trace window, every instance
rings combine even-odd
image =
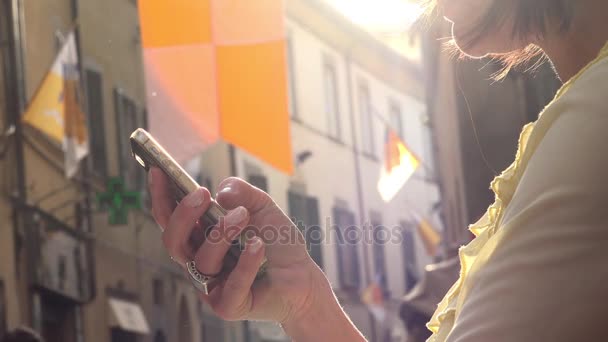
[[[192,341],[192,327],[191,320],[185,296],[182,295],[179,306],[178,315],[179,319],[178,321],[181,325],[180,329],[178,329],[178,341]]]
[[[405,222],[401,224],[402,228],[402,252],[404,260],[405,270],[405,277],[406,291],[411,291],[418,282],[417,261],[415,247],[415,242],[414,231],[415,225],[412,223]]]
[[[85,73],[88,110],[89,140],[93,171],[96,174],[104,178],[107,176],[107,166],[105,136],[104,114],[103,85],[101,74],[95,71],[86,69]]]
[[[203,342],[216,341],[224,341],[228,339],[225,339],[224,322],[220,319],[213,315],[205,314],[202,320],[201,329],[202,333],[201,333]]]
[[[373,116],[370,92],[368,86],[364,84],[360,84],[358,94],[358,103],[361,121],[360,129],[361,127],[362,152],[371,156],[375,156],[375,152],[373,128]]]
[[[154,342],[166,342],[166,340],[165,336],[163,332],[159,330],[160,331],[157,331],[154,338]]]
[[[333,212],[333,221],[337,229],[337,237],[339,280],[343,290],[358,291],[360,287],[359,259],[357,235],[352,233],[352,230],[358,229],[355,223],[355,217],[353,213],[343,208],[334,207]]]
[[[323,241],[323,233],[320,226],[319,209],[318,201],[316,198],[290,191],[288,193],[288,199],[289,215],[297,226],[303,233],[305,237],[308,250],[311,257],[319,267],[323,268],[322,250],[321,245]]]
[[[132,190],[139,191],[143,190],[144,184],[144,170],[132,160],[129,139],[132,132],[136,129],[140,127],[135,103],[130,99],[115,88],[114,93],[114,104],[117,121],[118,143],[118,150],[120,174],[125,182],[127,190]]]
[[[298,118],[297,93],[296,82],[295,84],[296,79],[295,72],[296,68],[295,63],[294,50],[293,41],[291,33],[288,33],[287,39],[288,77],[289,104],[289,109],[290,113],[293,118]]]
[[[386,264],[385,249],[386,244],[390,238],[388,235],[388,230],[383,226],[380,214],[373,212],[370,214],[371,222],[371,227],[373,234],[373,244],[372,248],[374,269],[375,271],[374,276],[383,290],[385,297],[388,295],[388,288]]]
[[[247,181],[251,184],[265,192],[268,192],[268,188],[267,179],[264,175],[256,174],[251,174],[250,176],[249,174]]]
[[[40,317],[39,315],[40,328],[39,332],[43,341],[52,342],[71,342],[75,341],[74,335],[78,328],[76,324],[76,319],[82,318],[81,314],[77,311],[75,305],[68,298],[58,294],[57,293],[40,293]],[[135,341],[132,339],[130,340],[117,340],[117,342],[130,341]],[[111,342],[115,342],[113,339]]]
[[[111,342],[130,342],[137,341],[138,339],[137,335],[135,333],[120,329],[121,328],[111,328],[111,339],[110,337]]]
[[[391,101],[390,108],[390,116],[389,118],[391,127],[396,133],[399,137],[403,139],[404,138],[402,115],[401,109],[398,103]]]
[[[153,301],[155,305],[163,306],[164,302],[164,285],[161,279],[153,279],[152,285],[153,287]]]
[[[328,127],[328,133],[330,137],[340,140],[341,138],[340,114],[339,105],[339,97],[336,68],[335,64],[326,58],[324,62],[324,70],[323,77],[325,97],[325,111]]]

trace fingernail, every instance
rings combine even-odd
[[[240,206],[235,209],[229,212],[225,217],[225,225],[230,226],[236,225],[244,221],[247,215],[247,211],[244,207]]]
[[[224,193],[228,193],[232,191],[232,188],[230,186],[226,186],[228,187],[225,187],[218,192],[218,195]],[[216,196],[217,198],[217,195]]]
[[[251,254],[255,254],[260,250],[263,245],[263,241],[258,237],[253,237],[248,244],[248,252]]]
[[[203,204],[205,197],[204,188],[200,188],[195,191],[191,193],[184,198],[184,204],[188,206],[188,207],[195,208],[200,206]]]

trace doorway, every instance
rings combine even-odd
[[[65,299],[58,295],[48,293],[40,294],[40,298],[42,318],[41,322],[42,334],[45,342],[76,342],[76,305],[72,302]]]

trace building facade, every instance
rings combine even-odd
[[[290,216],[307,228],[306,233],[324,238],[321,245],[310,245],[310,253],[326,273],[348,314],[369,339],[383,341],[393,334],[396,340],[401,340],[404,333],[395,315],[399,299],[413,287],[427,264],[432,262],[434,256],[428,254],[417,231],[419,217],[427,218],[438,229],[442,228],[436,207],[441,199],[436,179],[430,128],[427,115],[423,71],[422,66],[399,55],[333,11],[320,1],[286,1],[290,95],[291,132],[295,170],[294,175],[285,175],[242,150],[221,143],[206,151],[191,167],[191,172],[200,175],[201,183],[211,185],[212,194],[218,190],[214,187],[229,171],[267,191]],[[410,149],[421,159],[422,166],[390,203],[384,203],[376,187],[384,161],[386,136],[389,127],[397,132]],[[340,229],[363,224],[396,228],[403,238],[395,243],[359,243],[351,247],[338,244]],[[377,320],[361,300],[361,292],[373,282],[379,282],[386,293],[387,319]]]
[[[2,1],[0,20],[2,27],[1,59],[4,68],[0,80],[0,132],[11,132],[16,120],[33,98],[63,43],[72,31],[77,33],[84,106],[89,122],[90,156],[77,176],[71,180],[65,179],[61,146],[28,126],[22,125],[16,134],[5,134],[0,142],[5,150],[0,161],[0,224],[2,264],[0,270],[0,333],[23,324],[40,331],[46,341],[76,342],[82,341],[244,341],[244,324],[219,322],[198,300],[196,292],[178,267],[171,262],[162,247],[159,230],[146,207],[131,211],[125,224],[111,225],[107,208],[97,203],[96,196],[107,191],[106,182],[114,176],[124,180],[126,189],[141,192],[145,200],[145,176],[131,160],[128,137],[133,129],[146,126],[146,106],[137,5],[135,1],[120,0],[100,1]]]
[[[1,28],[0,121],[0,284],[0,333],[24,324],[40,331],[47,341],[269,341],[286,339],[277,325],[245,322],[219,322],[197,298],[197,293],[162,249],[159,229],[150,216],[145,190],[145,176],[129,156],[128,134],[138,127],[146,127],[146,97],[136,1],[124,0],[75,0],[43,1],[1,0],[0,21]],[[318,1],[288,0],[286,4],[292,141],[296,172],[292,175],[282,174],[248,153],[223,143],[213,145],[187,167],[214,193],[221,179],[236,174],[268,192],[302,228],[311,228],[323,238],[320,244],[310,244],[310,253],[327,274],[347,312],[369,338],[376,341],[399,340],[405,335],[395,314],[398,299],[412,287],[433,257],[416,230],[422,216],[438,229],[443,227],[435,209],[440,201],[425,95],[424,71],[418,63],[404,59]],[[76,178],[65,179],[61,146],[30,127],[18,123],[70,31],[77,34],[84,105],[89,124],[90,155]],[[387,128],[395,130],[423,164],[390,204],[383,202],[376,188],[383,161]],[[107,181],[116,177],[124,182],[125,188],[143,193],[143,209],[130,210],[125,224],[109,224],[108,206],[97,202],[98,195],[108,192]],[[367,224],[399,233],[400,240],[387,243],[334,243],[347,226]],[[361,292],[374,282],[379,284],[385,294],[385,320],[374,316],[361,299]]]

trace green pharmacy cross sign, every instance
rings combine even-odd
[[[97,194],[97,201],[101,208],[109,207],[109,223],[112,225],[124,225],[128,223],[128,212],[132,209],[141,209],[141,200],[139,192],[125,190],[124,181],[119,178],[112,178],[108,180],[107,187],[107,192]]]

